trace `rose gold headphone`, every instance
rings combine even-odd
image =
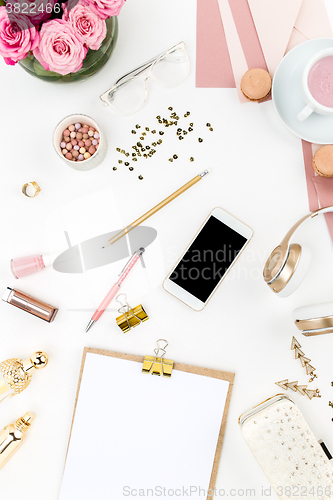
[[[280,244],[271,253],[263,269],[263,276],[270,289],[280,297],[286,297],[292,294],[302,282],[308,268],[311,258],[311,254],[310,250],[290,241],[293,236],[301,226],[318,215],[330,212],[333,212],[333,206],[320,209],[307,215],[298,221],[288,232]]]
[[[269,257],[264,267],[263,273],[264,279],[273,292],[274,292],[280,297],[286,297],[292,294],[302,282],[310,263],[311,257],[311,253],[309,249],[302,247],[296,243],[291,244],[290,240],[296,232],[304,223],[322,213],[333,212],[333,207],[330,206],[309,214],[296,223],[288,232],[280,244],[273,251]],[[315,336],[325,334],[333,333],[333,302],[307,306],[295,309],[293,312],[293,320],[297,328],[306,336]]]

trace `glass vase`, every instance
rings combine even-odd
[[[45,70],[38,60],[31,53],[24,59],[19,62],[20,66],[31,75],[43,80],[46,81],[58,83],[67,83],[83,81],[95,74],[107,63],[115,47],[118,35],[118,20],[116,16],[106,19],[107,31],[106,36],[98,50],[93,50],[89,49],[82,65],[81,69],[74,73],[70,73],[64,76],[54,72]]]

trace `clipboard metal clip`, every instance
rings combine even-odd
[[[117,296],[116,300],[121,306],[118,310],[119,313],[123,313],[118,317],[116,319],[116,324],[120,327],[123,333],[127,333],[131,329],[139,325],[143,322],[149,319],[148,315],[141,304],[133,308],[128,304],[126,294],[122,293]],[[118,298],[123,295],[124,297],[124,303]]]
[[[156,375],[165,377],[170,378],[172,371],[174,361],[166,359],[164,357],[168,343],[165,339],[158,339],[157,342],[157,348],[154,349],[155,356],[145,356],[142,369],[142,373]]]

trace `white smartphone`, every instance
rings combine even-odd
[[[253,235],[252,229],[221,208],[217,207],[213,209],[175,266],[163,282],[163,288],[168,292],[188,306],[197,311],[202,310],[205,306],[215,291]]]

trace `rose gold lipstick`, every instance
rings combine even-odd
[[[58,308],[45,303],[23,292],[7,287],[3,300],[8,303],[33,315],[50,323],[54,320],[58,311]]]

